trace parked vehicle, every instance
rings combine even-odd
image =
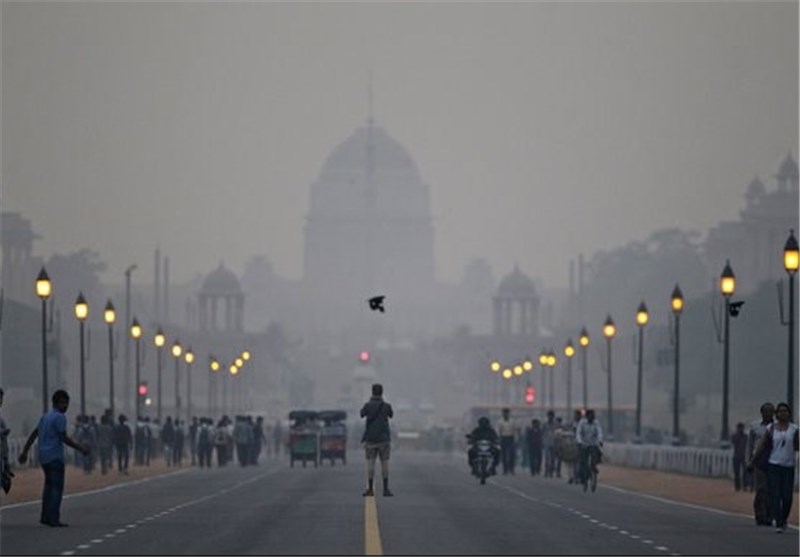
[[[296,460],[301,461],[304,468],[308,462],[312,462],[316,468],[319,462],[319,444],[320,432],[318,422],[318,413],[314,411],[302,410],[294,410],[289,413],[290,426],[288,447],[290,456],[290,466],[293,467]]]
[[[345,465],[346,463],[347,428],[346,423],[347,413],[342,410],[327,410],[318,412],[318,419],[323,422],[320,434],[320,461],[327,459],[334,465],[336,460],[340,459]]]

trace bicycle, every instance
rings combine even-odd
[[[583,490],[585,493],[589,487],[593,493],[596,491],[597,483],[597,477],[598,473],[597,468],[597,464],[600,460],[599,455],[599,448],[595,447],[588,447],[586,457],[585,456],[586,463],[584,473],[584,477],[582,478]]]

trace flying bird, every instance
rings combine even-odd
[[[385,296],[382,295],[373,297],[368,300],[369,306],[371,310],[376,311],[385,312],[384,303]]]

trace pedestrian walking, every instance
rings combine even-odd
[[[500,438],[501,458],[503,474],[514,474],[516,451],[515,426],[510,417],[510,410],[507,408],[502,408],[502,417],[497,424],[497,432]]]
[[[170,416],[167,416],[160,433],[163,452],[166,463],[168,467],[174,464],[173,448],[175,437],[175,430]]]
[[[753,506],[756,525],[761,526],[772,526],[772,516],[769,501],[769,494],[767,480],[767,461],[754,462],[754,455],[755,449],[767,431],[767,427],[773,423],[775,411],[774,405],[770,402],[766,402],[760,406],[761,419],[752,422],[748,436],[748,441],[746,452],[747,468],[752,472],[753,478],[754,495]]]
[[[190,456],[191,460],[191,465],[194,466],[197,464],[197,438],[198,432],[200,425],[197,417],[194,416],[190,425],[189,424],[188,432]]]
[[[249,452],[252,442],[253,433],[252,429],[247,422],[245,416],[237,415],[235,421],[233,432],[233,438],[236,445],[236,453],[240,466],[246,466],[250,461]]]
[[[101,475],[106,475],[109,469],[113,466],[112,459],[113,437],[113,426],[110,415],[104,414],[98,427],[97,440],[101,470]]]
[[[531,475],[538,475],[541,473],[542,453],[542,432],[540,420],[532,419],[530,427],[526,429],[526,440],[529,457],[528,458]]]
[[[38,426],[30,434],[18,459],[20,464],[27,462],[27,454],[34,441],[38,438],[38,458],[44,474],[44,487],[41,508],[40,523],[53,527],[63,527],[68,525],[61,521],[60,509],[65,481],[65,467],[64,444],[76,449],[85,455],[89,454],[89,448],[81,443],[74,440],[67,435],[67,419],[65,413],[69,405],[69,394],[63,390],[57,390],[52,396],[52,409],[41,417]]]
[[[114,448],[117,456],[118,474],[128,475],[130,452],[133,442],[132,432],[126,423],[127,419],[125,415],[121,414],[118,417],[118,423],[114,426],[113,437]]]
[[[383,399],[383,386],[377,383],[372,385],[372,397],[365,403],[360,412],[360,417],[366,418],[365,430],[362,437],[367,463],[367,470],[368,488],[363,492],[363,496],[374,496],[373,488],[376,459],[380,457],[383,486],[383,496],[393,496],[393,492],[389,488],[389,479],[390,437],[389,419],[393,417],[393,410],[391,405]]]
[[[256,465],[258,464],[258,459],[262,451],[262,448],[268,441],[264,433],[264,425],[263,427],[264,418],[260,415],[256,420],[255,424],[253,424],[253,438],[251,456],[251,464]]]
[[[228,454],[229,436],[225,419],[224,418],[219,420],[213,436],[213,443],[217,453],[218,466],[222,467],[226,465],[228,460]]]
[[[212,426],[213,422],[207,418],[201,418],[199,421],[199,426],[197,436],[197,459],[200,467],[211,467],[211,458],[213,449],[212,438]]]
[[[758,461],[761,454],[768,454],[767,461],[767,478],[770,506],[775,524],[777,533],[783,533],[787,528],[787,522],[791,509],[794,485],[795,455],[800,445],[798,437],[798,426],[791,421],[791,409],[788,404],[781,402],[776,407],[775,413],[776,421],[767,426],[767,431],[754,451],[754,460]]]
[[[746,468],[745,464],[747,441],[748,437],[745,431],[745,427],[744,423],[740,422],[736,424],[736,430],[731,436],[731,442],[733,453],[732,461],[734,476],[734,485],[735,491],[741,491],[744,487]]]
[[[11,485],[11,479],[14,475],[10,468],[9,457],[9,451],[8,438],[10,431],[1,414],[0,417],[0,484],[5,493],[9,492]],[[0,387],[0,408],[2,408],[4,397],[4,391]]]

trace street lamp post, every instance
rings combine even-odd
[[[571,338],[569,338],[564,349],[564,353],[567,359],[567,394],[566,398],[567,414],[568,420],[572,414],[572,359],[575,353],[575,349]]]
[[[231,364],[229,369],[231,377],[235,377],[239,373],[239,369],[235,363]],[[233,399],[231,411],[236,411],[236,406],[235,393],[234,389],[235,387],[235,383],[231,385],[231,395]]]
[[[36,295],[42,300],[42,391],[43,413],[48,413],[48,385],[46,336],[47,330],[46,305],[48,299],[52,293],[52,284],[43,266],[35,282]]]
[[[728,406],[729,386],[729,356],[730,334],[729,322],[730,318],[730,299],[735,291],[735,276],[730,265],[729,259],[726,263],[720,277],[720,291],[724,298],[724,338],[723,361],[723,382],[722,405],[722,420],[720,438],[720,443],[723,448],[729,446]]]
[[[545,410],[546,404],[546,390],[545,392],[546,384],[546,372],[549,359],[546,351],[542,350],[539,356],[539,360],[541,371],[540,389],[542,405],[542,410]]]
[[[113,326],[116,320],[116,312],[112,302],[109,298],[104,310],[104,320],[108,326],[109,352],[109,406],[111,414],[113,420],[115,413],[114,396],[115,398],[114,385],[114,369],[113,365],[114,359],[113,334]]]
[[[177,339],[172,343],[171,352],[175,360],[175,375],[174,379],[175,389],[175,419],[178,419],[180,413],[181,405],[179,389],[179,367],[180,357],[182,353],[182,347]]]
[[[157,371],[157,418],[160,425],[162,418],[162,350],[166,342],[166,338],[161,328],[159,327],[154,338],[154,343],[156,347]]]
[[[608,436],[609,440],[613,439],[614,432],[613,423],[613,415],[612,410],[613,406],[612,397],[612,341],[616,334],[616,327],[609,313],[603,327],[603,333],[607,342],[607,395],[608,417]]]
[[[195,356],[190,345],[184,355],[184,358],[186,363],[187,381],[187,424],[191,423],[192,407],[191,397],[192,391],[192,381],[191,367],[194,360]]]
[[[209,357],[209,366],[210,370],[209,381],[208,398],[207,411],[210,416],[214,416],[216,413],[216,381],[217,373],[220,368],[220,364],[216,358],[211,354]]]
[[[557,360],[555,354],[551,348],[547,355],[547,364],[549,368],[549,389],[550,409],[555,411],[555,403],[554,380],[554,369],[556,365]]]
[[[74,312],[76,317],[79,322],[79,338],[80,348],[79,352],[80,364],[80,411],[82,416],[86,416],[85,393],[85,365],[84,342],[84,323],[89,313],[89,307],[82,293],[80,291],[74,306]]]
[[[790,230],[790,235],[786,242],[784,249],[784,267],[788,274],[789,290],[789,312],[788,329],[789,333],[788,340],[788,358],[787,381],[787,402],[790,408],[794,409],[794,376],[795,372],[794,365],[794,289],[793,284],[794,280],[794,276],[797,271],[800,258],[800,252],[798,246],[798,242],[793,230]]]
[[[638,343],[637,382],[636,419],[636,441],[641,443],[641,417],[642,395],[643,367],[643,341],[644,329],[649,320],[649,315],[644,301],[642,301],[637,310],[636,321],[639,328]]]
[[[680,316],[683,310],[684,304],[684,299],[678,284],[676,284],[671,297],[671,307],[675,320],[674,344],[675,348],[674,359],[674,382],[673,405],[673,445],[680,445],[679,417],[679,372],[680,368],[679,364],[680,360]]]
[[[590,338],[585,327],[584,326],[580,332],[579,343],[582,349],[582,371],[583,389],[582,393],[583,397],[583,406],[584,410],[588,408],[588,376],[587,371],[588,347],[590,343]]]
[[[139,421],[140,411],[140,407],[139,403],[140,397],[139,393],[140,377],[140,341],[142,334],[142,328],[134,316],[130,329],[130,335],[135,341],[135,381],[134,398],[135,420]]]
[[[131,309],[131,274],[138,267],[135,263],[126,268],[124,272],[126,289],[125,302],[125,324],[130,323]],[[125,336],[124,351],[124,394],[127,395],[131,393],[130,382],[130,344],[127,336]],[[136,397],[138,390],[138,383],[133,390]]]

